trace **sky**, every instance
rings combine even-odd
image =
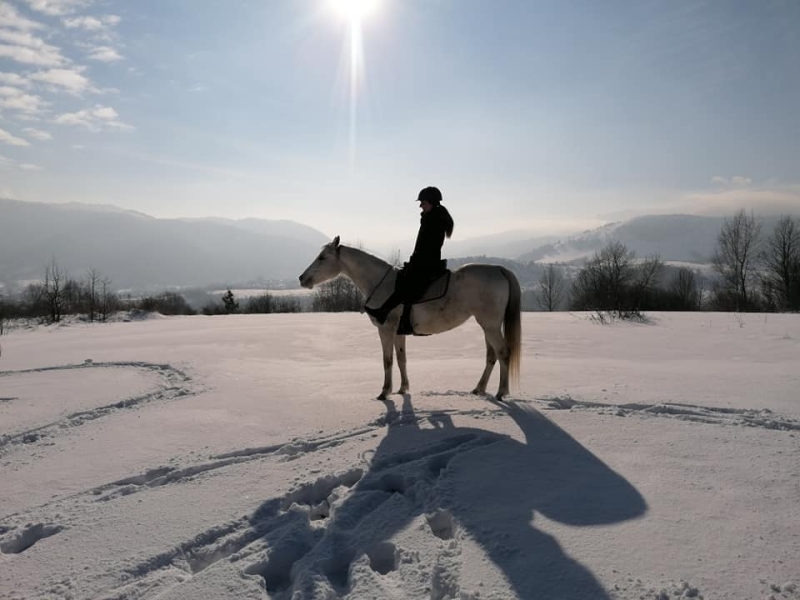
[[[573,0],[379,0],[364,19],[351,18],[331,0],[228,1],[224,0],[0,0],[0,196],[35,201],[109,204],[157,216],[292,219],[345,239],[382,245],[413,240],[418,222],[417,191],[428,184],[440,186],[461,238],[514,230],[546,234],[568,233],[634,215],[660,213],[730,214],[743,206],[763,214],[800,208],[800,5],[793,0],[640,2]]]

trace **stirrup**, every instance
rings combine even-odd
[[[411,303],[407,303],[403,305],[403,310],[400,321],[398,325],[397,334],[400,335],[413,335],[414,333],[411,323],[410,313],[411,313]]]
[[[403,319],[402,317],[400,323],[398,324],[397,335],[414,335],[414,331],[409,319]]]

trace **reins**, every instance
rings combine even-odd
[[[389,266],[388,270],[386,272],[375,287],[372,290],[369,295],[366,299],[364,303],[364,308],[368,304],[374,294],[384,281],[389,274],[393,270],[393,266]]]

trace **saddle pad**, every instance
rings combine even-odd
[[[398,271],[393,268],[378,285],[367,300],[365,306],[371,308],[380,308],[394,291],[397,279]],[[418,300],[414,304],[431,301],[441,298],[446,294],[448,289],[451,271],[447,270],[431,282]]]
[[[448,288],[451,271],[447,270],[431,282],[425,290],[420,298],[414,302],[414,304],[431,301],[443,297],[446,293]]]

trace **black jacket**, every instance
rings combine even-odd
[[[438,269],[441,259],[441,250],[446,235],[448,238],[453,229],[453,220],[446,208],[441,205],[433,207],[429,212],[421,214],[421,222],[415,245],[414,251],[410,259],[411,264],[414,268],[429,269]]]

